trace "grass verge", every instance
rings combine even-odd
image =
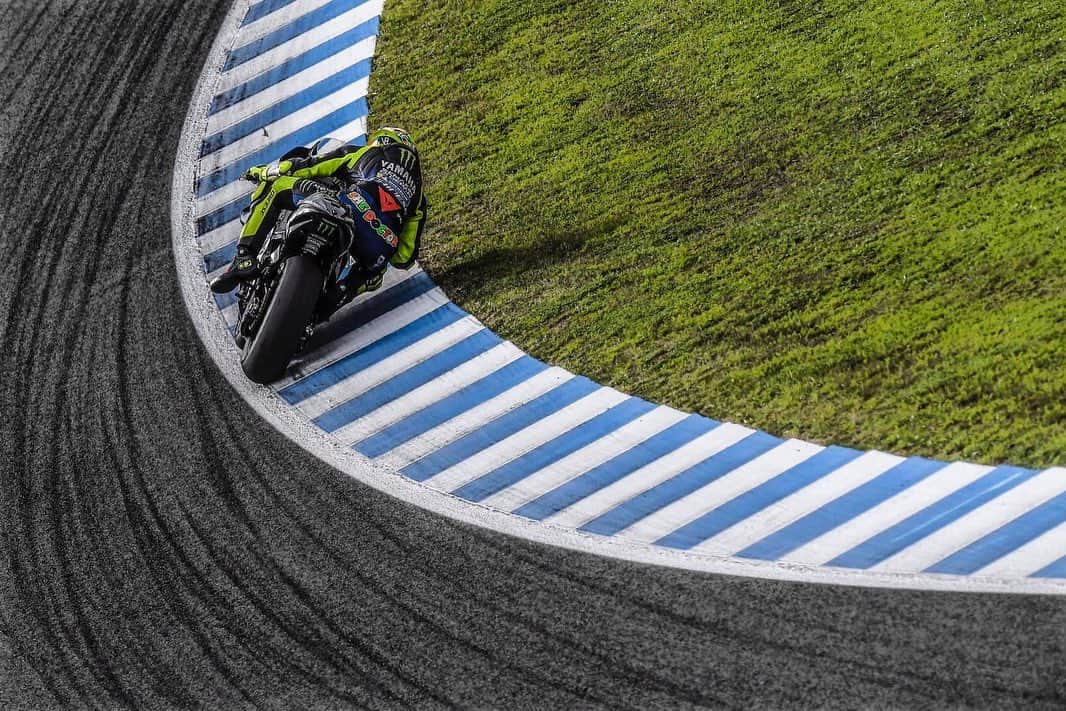
[[[1041,466],[1066,463],[1066,11],[1061,3],[892,0],[856,2],[601,0],[388,0],[372,87],[373,125],[401,124],[413,131],[425,156],[432,211],[422,262],[454,299],[502,335],[541,358],[644,398],[790,436],[911,454]]]

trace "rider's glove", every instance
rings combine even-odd
[[[265,180],[265,173],[267,166],[254,166],[247,170],[242,176],[243,180],[254,182],[260,182]]]
[[[284,161],[275,161],[266,165],[254,166],[246,171],[242,176],[243,179],[255,182],[271,181],[283,175],[288,175],[293,166],[291,161],[286,160]]]

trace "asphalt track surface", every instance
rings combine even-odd
[[[182,708],[583,707],[1058,707],[1066,703],[1066,599],[883,591],[724,578],[632,564],[536,545],[436,517],[360,485],[314,459],[261,421],[223,380],[194,334],[176,281],[169,230],[171,170],[188,100],[227,3],[88,1],[47,4],[21,0],[0,5],[0,156],[6,192],[0,214],[0,329],[0,708]]]

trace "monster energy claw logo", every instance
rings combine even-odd
[[[362,214],[363,220],[368,223],[378,236],[391,246],[395,248],[398,244],[398,239],[393,231],[381,221],[371,208],[369,204],[363,196],[357,191],[353,191],[347,195],[352,201],[355,206]]]

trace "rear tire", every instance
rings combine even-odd
[[[246,376],[255,383],[267,384],[281,378],[298,348],[307,326],[310,322],[324,283],[324,275],[316,259],[305,255],[299,255],[288,258],[285,268],[262,323],[254,338],[245,344],[241,364]]]

